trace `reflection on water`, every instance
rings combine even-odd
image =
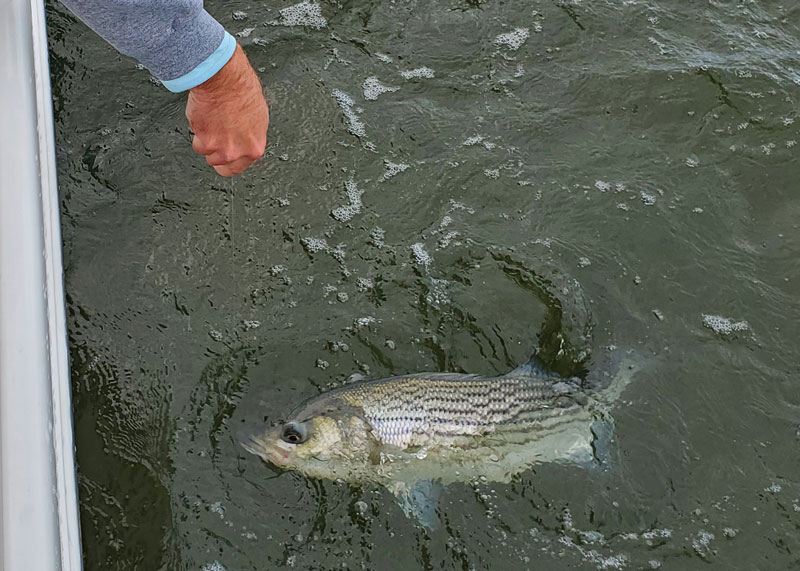
[[[670,0],[604,3],[440,1],[253,4],[209,1],[206,6],[240,39],[266,87],[271,109],[269,156],[238,179],[222,181],[191,151],[181,97],[169,94],[53,3],[48,9],[59,159],[84,546],[87,569],[499,569],[792,568],[800,554],[798,332],[800,281],[797,185],[800,8],[767,3],[714,1],[689,6]],[[240,426],[279,419],[299,401],[345,381],[354,372],[374,378],[417,371],[505,372],[523,361],[537,345],[554,370],[606,382],[615,347],[655,356],[619,399],[610,469],[593,471],[557,464],[537,466],[509,484],[453,484],[442,497],[442,528],[432,533],[414,526],[383,489],[316,481],[276,471],[238,447],[234,435]]]

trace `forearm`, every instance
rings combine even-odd
[[[235,41],[211,15],[204,10],[202,0],[61,0],[71,11],[119,51],[136,59],[145,66],[172,91],[184,91],[202,83],[211,77],[225,65],[234,53]]]

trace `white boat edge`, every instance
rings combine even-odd
[[[37,0],[6,0],[0,3],[0,188],[0,566],[3,571],[81,571],[82,563],[76,481],[61,246],[59,202],[56,175],[53,121],[44,2]]]

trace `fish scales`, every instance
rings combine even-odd
[[[466,377],[460,379],[454,378],[441,379],[420,377],[394,378],[392,382],[378,381],[359,383],[339,389],[337,396],[351,405],[362,409],[365,418],[383,442],[403,448],[416,445],[452,443],[452,439],[494,433],[498,434],[523,431],[536,432],[536,427],[543,427],[554,418],[562,416],[576,403],[564,388],[564,383],[559,387],[550,379],[543,380],[535,377],[503,377],[491,379]]]

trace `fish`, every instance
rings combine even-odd
[[[507,482],[534,465],[549,462],[570,462],[585,465],[605,463],[614,422],[608,410],[636,370],[632,360],[623,360],[615,377],[603,390],[597,390],[578,377],[564,378],[548,371],[535,357],[505,375],[493,377],[454,373],[418,373],[375,380],[355,381],[306,400],[296,407],[283,422],[252,432],[238,434],[242,447],[277,468],[298,472],[310,478],[343,481],[355,485],[378,484],[396,496],[404,512],[429,530],[438,527],[437,500],[442,486],[457,482]]]

